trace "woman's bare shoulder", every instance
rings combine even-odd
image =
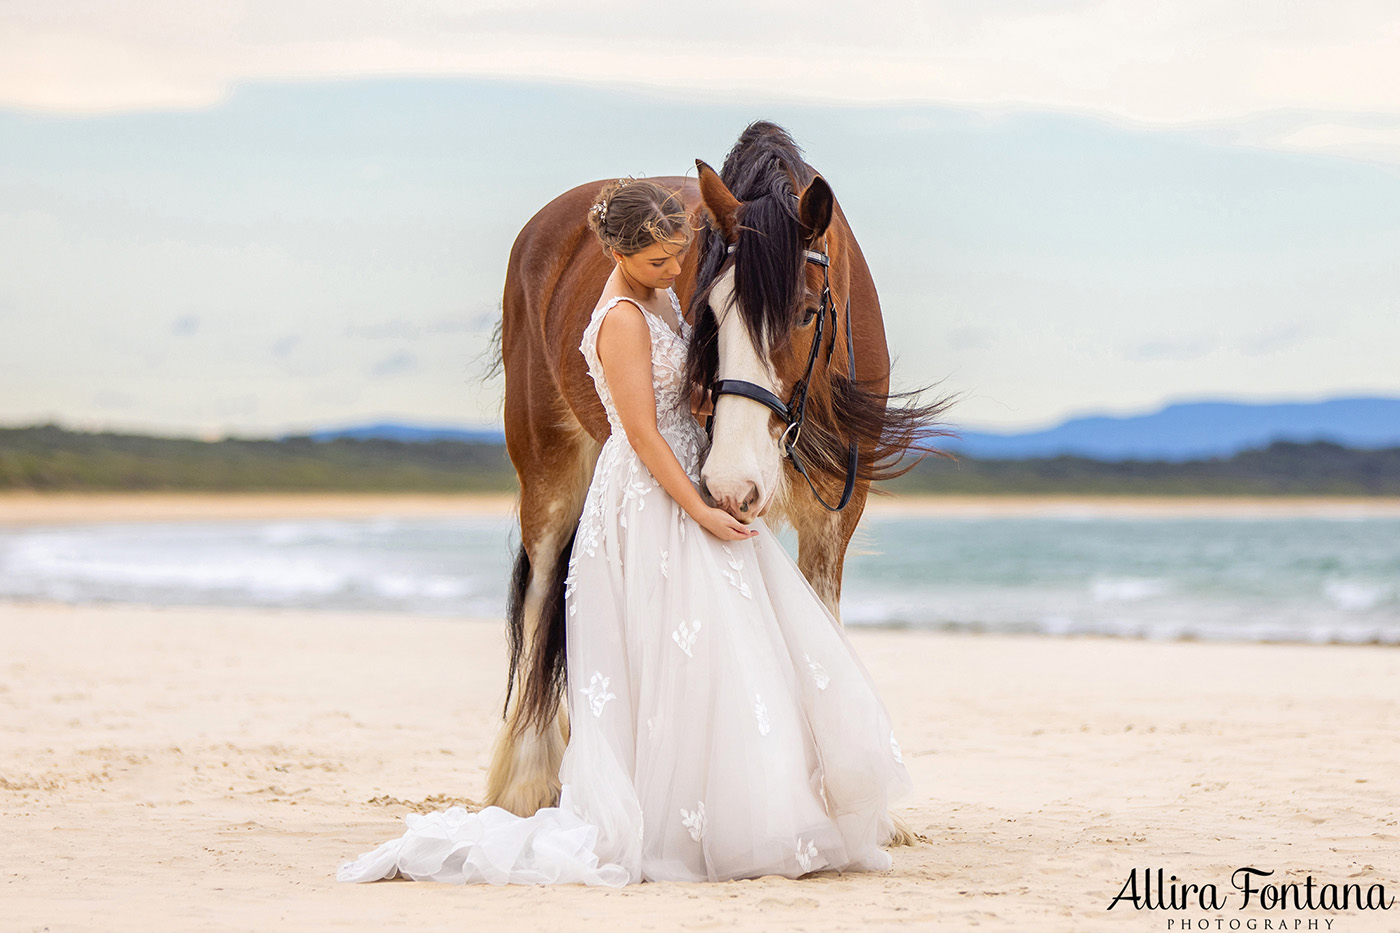
[[[616,307],[624,304],[632,306],[640,311],[642,307],[641,303],[636,299],[628,296],[605,290],[595,306],[594,313],[606,307]]]
[[[630,356],[637,350],[650,347],[651,338],[650,329],[640,305],[634,299],[623,296],[605,296],[598,306],[606,309],[599,324],[598,343],[600,356],[608,355],[603,346],[616,346]]]

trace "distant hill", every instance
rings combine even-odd
[[[1016,494],[1045,495],[1344,496],[1400,496],[1400,446],[1377,450],[1358,450],[1324,442],[1301,444],[1279,440],[1262,449],[1242,451],[1229,457],[1183,461],[1151,460],[1099,460],[1073,456],[1013,459],[960,459],[926,458],[905,476],[889,481],[886,488],[893,492],[986,495]]]
[[[1074,418],[1048,430],[1025,433],[964,432],[960,440],[941,441],[936,445],[962,456],[984,459],[1017,459],[1074,456],[1106,461],[1149,460],[1177,462],[1231,456],[1242,451],[1264,448],[1277,441],[1300,443],[1326,442],[1363,451],[1400,446],[1400,398],[1362,398],[1334,399],[1316,403],[1265,404],[1214,402],[1172,404],[1153,414],[1121,417],[1107,416]]]
[[[339,439],[372,440],[388,440],[409,443],[423,443],[439,441],[458,441],[468,443],[504,443],[504,434],[501,428],[470,429],[439,426],[421,426],[387,422],[320,430],[301,435],[287,435],[282,438],[305,437],[318,441],[327,441]]]
[[[1010,460],[1070,456],[1106,461],[1145,460],[1176,462],[1231,456],[1243,451],[1262,449],[1277,441],[1305,444],[1320,441],[1358,450],[1373,450],[1400,446],[1400,398],[1358,397],[1311,403],[1262,404],[1227,402],[1176,403],[1148,415],[1078,417],[1046,430],[1016,433],[964,431],[960,440],[939,439],[933,445],[966,458]],[[384,440],[412,443],[444,441],[497,444],[505,443],[502,428],[463,428],[382,422],[324,429],[300,436],[323,442],[337,439]]]

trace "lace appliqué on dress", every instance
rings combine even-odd
[[[731,570],[721,571],[732,585],[746,598],[753,598],[748,584],[742,579],[743,560],[736,558],[728,545],[723,545],[722,549],[729,558],[728,564]]]
[[[638,457],[634,453],[629,459],[628,469],[631,476],[623,491],[623,507],[635,498],[638,510],[644,509],[646,501],[645,496],[655,488],[655,482],[649,471],[644,469],[641,465]],[[619,516],[619,523],[623,528],[627,527],[627,517],[624,510]],[[642,472],[653,481],[650,484],[641,476]]]
[[[698,801],[695,811],[680,810],[681,820],[682,825],[688,830],[693,840],[699,842],[704,835],[705,823],[705,807],[703,801]]]
[[[572,616],[578,612],[578,605],[573,599],[578,579],[576,554],[570,557],[568,564],[568,571],[564,581],[564,592],[565,602],[569,606],[568,614]]]
[[[672,632],[672,639],[688,657],[693,657],[692,649],[701,627],[701,621],[697,619],[688,626],[686,621],[681,620],[677,629]]]
[[[761,695],[755,693],[754,706],[754,712],[759,733],[765,736],[769,734],[770,730],[770,722],[767,713],[767,709],[762,700]]]
[[[611,679],[600,672],[594,672],[587,688],[579,687],[578,691],[588,699],[591,711],[595,717],[600,717],[607,702],[617,697],[607,689]]]
[[[576,534],[576,547],[589,557],[597,557],[597,549],[602,542],[602,536],[605,506],[602,488],[591,488],[586,499]],[[622,446],[615,443],[605,443],[595,466],[595,471],[608,471],[607,476],[615,466],[618,458],[622,453]]]
[[[690,517],[679,504],[673,500],[673,506],[677,523],[679,537],[682,542],[685,540],[687,523],[691,521]]]
[[[796,858],[803,873],[811,871],[813,862],[819,853],[813,841],[809,840],[805,841],[799,837],[796,843]]]

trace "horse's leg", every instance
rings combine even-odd
[[[864,504],[864,490],[858,487],[846,509],[840,512],[829,512],[812,497],[801,495],[807,491],[805,483],[792,484],[791,501],[786,513],[798,536],[799,546],[798,564],[804,575],[835,617],[840,620],[840,599],[843,565],[847,544],[859,520]]]
[[[839,621],[839,603],[845,555],[864,508],[868,484],[858,483],[846,508],[840,512],[830,512],[812,497],[801,495],[807,489],[805,483],[791,486],[785,514],[797,532],[799,540],[799,566],[811,585]],[[918,840],[917,834],[899,814],[890,812],[894,832],[886,844],[894,846],[915,845]]]
[[[560,703],[548,723],[542,727],[528,721],[524,704],[535,663],[551,636],[563,637],[563,582],[573,538],[600,445],[580,429],[574,432],[559,432],[546,443],[550,455],[532,461],[528,478],[522,473],[519,515],[522,541],[513,575],[511,605],[522,618],[510,620],[520,634],[520,659],[511,688],[511,701],[490,762],[486,802],[526,817],[542,807],[556,805],[560,789],[559,769],[568,737],[567,705]]]

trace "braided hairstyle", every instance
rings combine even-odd
[[[620,178],[604,186],[588,213],[588,225],[597,237],[605,254],[610,255],[615,251],[625,256],[640,252],[655,243],[680,241],[688,247],[697,229],[695,218],[685,207],[678,193],[646,179]]]

